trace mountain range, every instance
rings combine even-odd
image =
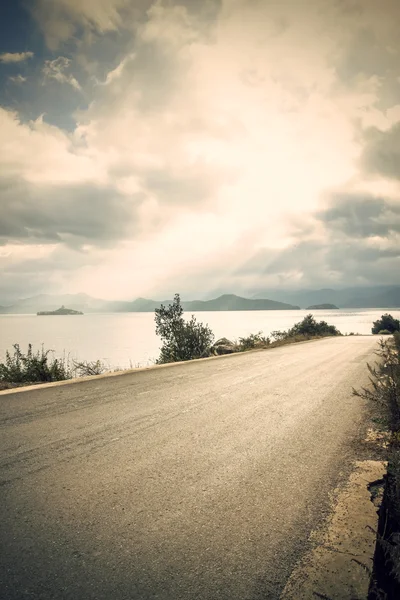
[[[400,285],[395,285],[391,286],[357,287],[352,287],[341,289],[330,289],[328,288],[315,290],[309,289],[292,290],[274,289],[268,289],[259,291],[252,296],[255,298],[262,298],[267,297],[273,299],[278,299],[283,302],[295,304],[305,308],[310,305],[323,304],[327,303],[336,305],[340,308],[400,308]]]
[[[252,310],[292,310],[320,304],[333,304],[340,308],[380,308],[385,309],[400,308],[400,285],[393,286],[379,286],[365,288],[325,289],[314,290],[308,289],[293,290],[273,289],[259,291],[250,298],[246,298],[231,294],[224,294],[214,299],[182,301],[183,308],[187,311],[229,311]],[[152,312],[162,304],[167,305],[173,300],[157,300],[142,298],[138,298],[132,301],[111,301],[95,298],[83,293],[77,294],[49,295],[43,294],[19,300],[8,306],[0,306],[0,314],[35,314],[40,311],[54,311],[63,305],[70,309],[89,313],[112,312]]]
[[[35,314],[40,311],[54,311],[63,305],[69,309],[81,311],[85,313],[102,312],[152,312],[162,304],[169,305],[173,300],[166,300],[162,301],[142,298],[138,298],[133,301],[108,301],[94,298],[85,294],[66,294],[64,295],[40,295],[18,301],[10,306],[0,308],[0,313],[11,314]],[[253,310],[290,310],[299,309],[299,306],[266,299],[252,299],[244,298],[231,294],[226,294],[217,298],[205,301],[197,300],[180,302],[185,311],[230,311]]]

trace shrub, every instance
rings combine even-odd
[[[385,330],[389,332],[389,333],[393,333],[400,330],[400,320],[396,319],[391,315],[387,313],[382,315],[380,319],[374,322],[373,321],[372,334],[378,334]]]
[[[317,322],[312,314],[308,314],[303,320],[296,324],[290,329],[287,331],[275,331],[270,334],[278,341],[282,341],[289,338],[293,338],[299,336],[303,336],[308,339],[312,337],[333,336],[338,336],[343,334],[334,326],[329,324],[325,321]]]
[[[288,331],[282,331],[276,330],[271,332],[271,336],[277,341],[282,341],[288,337]]]
[[[255,334],[251,334],[246,337],[239,337],[239,351],[244,351],[257,348],[262,348],[270,344],[270,338],[263,336],[261,331]]]
[[[385,329],[383,330],[382,330],[378,332],[380,336],[381,335],[392,335],[391,332]]]
[[[14,351],[13,355],[7,350],[5,363],[0,363],[0,381],[15,384],[48,382],[64,380],[72,378],[72,373],[65,360],[57,359],[48,355],[54,351],[48,350],[44,350],[43,345],[41,351],[34,352],[30,343],[26,355],[21,350],[19,344],[13,344]]]
[[[375,366],[367,365],[370,375],[370,386],[359,391],[353,390],[353,394],[378,403],[388,410],[391,420],[391,425],[392,431],[400,431],[400,356],[390,340],[381,339],[379,342],[379,348],[376,352],[379,359]]]
[[[202,323],[198,323],[193,315],[189,322],[185,321],[181,304],[179,294],[175,294],[173,304],[166,307],[162,305],[160,308],[155,310],[156,334],[160,336],[163,342],[157,364],[191,360],[207,355],[210,351],[211,346],[214,340],[214,335],[210,328]]]
[[[297,335],[325,336],[333,335],[334,336],[341,335],[338,329],[334,326],[329,324],[325,321],[317,322],[312,314],[308,314],[302,321],[296,324],[288,331],[289,337]]]
[[[394,344],[399,356],[399,363],[400,361],[400,332],[395,332],[393,335]]]
[[[371,376],[369,387],[359,391],[353,390],[354,395],[380,403],[388,417],[391,433],[388,449],[388,471],[384,479],[384,491],[382,503],[378,511],[379,517],[377,537],[377,543],[375,548],[373,574],[369,595],[369,599],[400,598],[400,333],[395,332],[392,339],[380,339],[377,354],[380,360],[374,367],[367,365]]]
[[[93,362],[83,361],[81,362],[73,361],[73,369],[74,375],[81,377],[99,375],[106,371],[106,365],[102,361],[98,360]]]

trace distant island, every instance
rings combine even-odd
[[[323,304],[319,304],[308,306],[306,310],[327,310],[338,309],[337,305],[326,303]]]
[[[63,305],[62,307],[56,310],[52,311],[43,311],[37,312],[38,317],[39,316],[56,315],[83,315],[84,313],[82,312],[66,308]]]

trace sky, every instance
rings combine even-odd
[[[223,292],[249,295],[263,289],[362,286],[400,283],[400,8],[398,0],[49,0],[5,0],[0,13],[0,303],[41,293],[85,293],[105,299],[166,298],[179,291],[185,299],[208,297]]]

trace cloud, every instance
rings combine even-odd
[[[106,183],[106,178],[99,176],[98,165],[93,157],[85,153],[85,148],[78,144],[79,139],[74,143],[74,137],[43,121],[43,117],[23,124],[16,112],[0,108],[0,146],[1,176],[5,178],[19,177],[25,181],[37,184],[69,185],[74,184],[81,184],[89,181],[98,183]]]
[[[65,57],[60,56],[56,59],[52,60],[46,60],[43,69],[44,76],[48,79],[53,79],[61,83],[66,83],[70,85],[78,91],[83,91],[79,83],[71,73],[67,73],[64,71],[68,70],[71,64],[71,60]]]
[[[97,82],[101,85],[108,85],[117,79],[121,76],[126,65],[131,61],[135,59],[135,54],[132,53],[127,55],[115,68],[108,72],[106,78],[104,82]]]
[[[396,25],[400,18],[400,6],[397,0],[383,0],[378,4],[373,0],[357,0],[351,3],[344,1],[339,4],[341,12],[347,15],[348,29],[344,31],[344,42],[343,51],[340,56],[335,57],[337,71],[341,79],[351,85],[355,85],[361,76],[367,78],[376,75],[380,78],[382,86],[393,85],[396,78],[392,76],[398,71],[398,60],[397,55],[399,48],[398,34]],[[385,96],[388,90],[384,89]]]
[[[163,19],[157,21],[157,17],[167,8],[173,13],[177,21],[189,15],[200,15],[204,23],[208,24],[216,18],[222,4],[221,0],[207,0],[207,2],[198,2],[198,0],[185,0],[185,2],[175,2],[167,3],[157,0],[34,0],[31,10],[33,15],[44,34],[47,45],[51,50],[55,50],[64,43],[72,39],[79,43],[79,34],[83,34],[84,38],[92,42],[94,37],[104,36],[110,33],[126,30],[133,32],[146,21],[146,17],[150,16],[151,28],[146,28],[149,38],[155,38],[158,34],[160,25],[164,26]],[[167,30],[162,30],[162,36],[168,35],[173,37],[175,24],[171,20]],[[191,36],[196,32],[191,28],[187,29]]]
[[[315,214],[315,219],[324,226],[318,243],[324,254],[324,261],[327,268],[338,274],[343,282],[350,285],[354,283],[367,284],[382,283],[391,284],[400,264],[400,204],[399,197],[395,200],[376,197],[368,194],[345,193],[331,195],[329,206]]]
[[[389,201],[382,198],[377,198],[367,194],[342,193],[331,195],[331,206],[321,211],[316,215],[319,220],[324,223],[331,233],[342,233],[354,239],[375,237],[386,238],[395,232],[400,233],[400,202]]]
[[[25,124],[20,122],[15,113],[0,108],[0,156],[2,167],[0,173],[0,198],[2,214],[0,229],[1,244],[19,243],[23,244],[52,243],[73,247],[82,247],[86,244],[107,247],[116,245],[122,240],[135,235],[137,226],[135,217],[142,203],[142,197],[139,191],[120,193],[105,172],[103,178],[98,177],[99,163],[85,153],[85,148],[72,136],[44,123],[42,119]]]
[[[74,36],[81,28],[88,34],[94,33],[101,34],[117,30],[129,21],[124,13],[135,14],[141,4],[140,0],[95,0],[36,0],[31,8],[32,12],[44,34],[47,45],[52,50],[56,50],[60,45]]]
[[[52,244],[31,244],[27,247],[19,243],[0,246],[0,275],[2,283],[1,301],[2,305],[12,304],[16,299],[29,297],[40,293],[44,290],[48,293],[60,293],[65,281],[65,276],[72,277],[81,271],[83,275],[92,270],[105,259],[108,250],[100,248],[74,248]]]
[[[33,57],[35,53],[28,51],[27,52],[15,53],[6,53],[0,54],[0,62],[5,63],[19,63],[29,59]]]
[[[37,185],[29,185],[19,180],[1,180],[0,185],[3,217],[0,226],[0,239],[5,244],[17,242],[30,243],[60,243],[67,246],[78,248],[87,244],[106,247],[115,244],[126,237],[134,234],[134,222],[135,206],[129,204],[125,198],[112,189],[85,185],[64,187]]]
[[[382,131],[376,128],[370,128],[364,135],[365,145],[361,160],[362,166],[366,174],[376,174],[381,176],[400,180],[400,121],[386,131]]]
[[[386,199],[382,197],[375,197],[367,193],[335,192],[326,197],[324,207],[304,217],[304,229],[299,222],[293,234],[292,242],[282,249],[264,247],[259,250],[239,267],[236,272],[238,278],[249,282],[250,289],[259,289],[278,286],[291,287],[310,287],[391,284],[400,264],[400,200]]]
[[[376,240],[372,242],[367,239],[355,240],[349,237],[338,239],[334,237],[328,241],[320,240],[308,240],[300,241],[282,250],[266,249],[251,259],[237,271],[231,280],[238,289],[242,289],[246,292],[280,287],[289,289],[351,286],[390,285],[395,281],[394,274],[398,272],[400,265],[400,236],[395,236],[392,241],[381,246]]]
[[[11,81],[14,83],[19,84],[25,83],[27,80],[28,79],[20,74],[16,75],[18,76],[10,76],[9,79]]]

